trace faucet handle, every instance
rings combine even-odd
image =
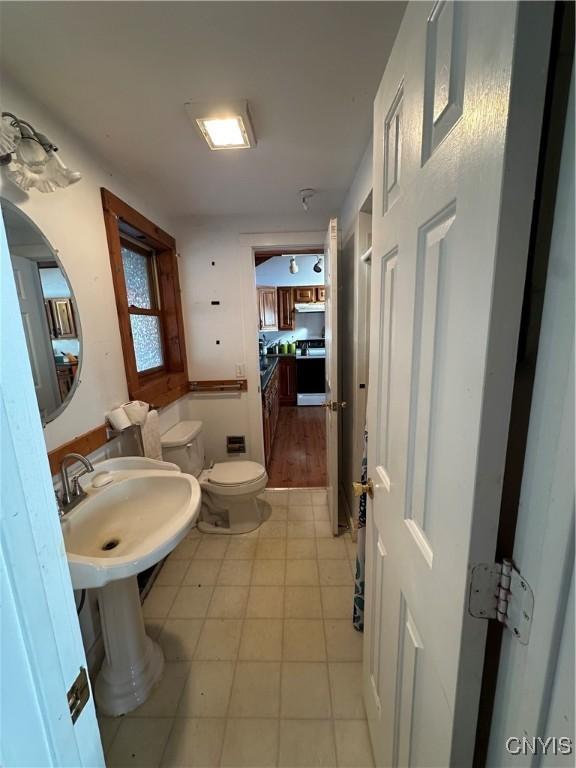
[[[72,496],[76,497],[81,496],[86,494],[79,483],[79,478],[91,471],[84,467],[72,478]]]

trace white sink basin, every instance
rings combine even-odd
[[[123,456],[104,460],[94,464],[94,472],[109,471],[142,470],[168,470],[180,472],[180,468],[176,464],[169,462],[161,461],[145,457],[135,456]]]
[[[180,468],[176,464],[152,459],[146,457],[132,456],[126,456],[107,459],[94,464],[94,471],[81,476],[79,480],[81,488],[86,491],[92,487],[93,480],[103,473],[133,471],[145,470],[150,471],[160,471],[160,470],[181,472]]]
[[[166,557],[186,535],[199,515],[201,501],[201,489],[195,477],[179,472],[160,469],[127,469],[125,458],[102,463],[96,469],[111,472],[110,484],[95,489],[90,482],[85,487],[88,494],[62,521],[62,530],[74,589],[97,588],[101,624],[106,656],[96,681],[95,696],[99,711],[110,716],[123,715],[141,705],[162,677],[164,665],[164,658],[160,647],[146,635],[136,575]]]
[[[135,470],[116,473],[112,484],[93,491],[63,519],[62,530],[74,589],[101,587],[113,580],[128,578],[148,568],[166,556],[184,537],[198,515],[201,493],[197,480],[192,476],[178,472]]]

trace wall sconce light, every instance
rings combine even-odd
[[[58,149],[45,135],[39,132],[29,123],[8,112],[2,112],[0,123],[0,165],[5,167],[7,177],[23,191],[35,188],[42,192],[52,192],[59,188],[64,188],[81,180],[81,174],[68,168],[56,153]]]
[[[322,257],[318,256],[317,260],[313,267],[313,269],[316,273],[320,273],[322,270]]]
[[[295,256],[291,256],[290,258],[289,271],[292,274],[296,274],[299,270],[299,268],[296,262],[296,258]]]

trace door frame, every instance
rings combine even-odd
[[[477,765],[574,765],[574,352],[574,70],[567,77],[572,83],[564,131],[551,131],[547,147],[549,179],[543,185],[544,200],[537,201],[538,216],[535,222],[540,231],[530,294],[535,307],[526,322],[535,337],[527,339],[528,354],[522,357],[524,380],[517,383],[530,415],[527,438],[520,434],[521,455],[515,457],[520,467],[520,488],[511,487],[508,515],[513,548],[507,551],[534,592],[535,603],[528,645],[519,645],[509,633],[503,633],[496,655],[499,662],[487,757],[485,752],[478,755]],[[549,736],[556,739],[556,745],[545,747],[541,742],[534,757],[520,745],[523,736],[530,742],[535,736],[543,741]],[[564,46],[560,90],[566,86],[566,66],[571,57]],[[561,737],[572,739],[570,754],[556,747]],[[572,23],[569,35],[573,55],[574,10],[571,6]],[[561,149],[560,167],[556,169],[556,150]],[[562,97],[556,118],[562,124]],[[516,739],[520,747],[508,743],[509,738]],[[516,404],[523,417],[523,402]]]
[[[260,375],[258,345],[257,290],[255,264],[255,255],[258,250],[295,249],[324,249],[325,231],[306,232],[241,234],[238,238],[240,269],[244,281],[240,287],[239,298],[241,304],[242,330],[246,376],[248,384],[247,392],[239,395],[247,401],[248,419],[247,451],[253,460],[264,464],[264,447],[262,401],[260,387]]]
[[[536,367],[541,340],[541,327],[546,289],[548,285],[547,272],[552,242],[552,232],[556,213],[557,191],[561,167],[563,138],[567,121],[574,48],[573,38],[574,10],[569,4],[557,4],[554,21],[545,110],[540,145],[534,209],[533,213],[518,346],[518,356],[515,373],[503,481],[495,559],[511,558],[514,551],[521,490],[524,474],[530,422],[533,411],[532,399],[536,374]],[[497,622],[490,622],[488,627],[475,750],[475,764],[482,766],[486,761],[492,723],[504,630],[503,625]],[[565,51],[572,44],[572,58]],[[572,8],[572,20],[567,19]]]
[[[352,241],[354,278],[353,326],[356,343],[352,360],[352,398],[346,406],[352,411],[352,470],[355,480],[359,480],[364,448],[364,436],[368,388],[369,336],[370,319],[369,315],[370,289],[369,277],[371,266],[371,257],[361,259],[369,252],[372,235],[372,214],[363,210],[367,200],[372,196],[372,186],[369,193],[358,209],[352,223],[341,239],[342,246],[339,250],[339,257],[343,258],[346,246]],[[344,471],[344,443],[343,414],[340,410],[339,492],[348,522],[353,542],[357,537],[357,507],[350,507],[345,485],[348,480]],[[344,356],[340,345],[339,393],[341,399],[345,399],[343,366]],[[360,386],[364,382],[363,397],[360,396]],[[360,401],[364,402],[364,408],[360,408]],[[339,326],[342,318],[339,313]],[[341,287],[341,274],[339,279]]]

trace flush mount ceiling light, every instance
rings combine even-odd
[[[207,143],[211,150],[241,149],[254,147],[256,143],[247,101],[232,102],[227,105],[212,105],[190,102],[185,105],[186,111]]]

